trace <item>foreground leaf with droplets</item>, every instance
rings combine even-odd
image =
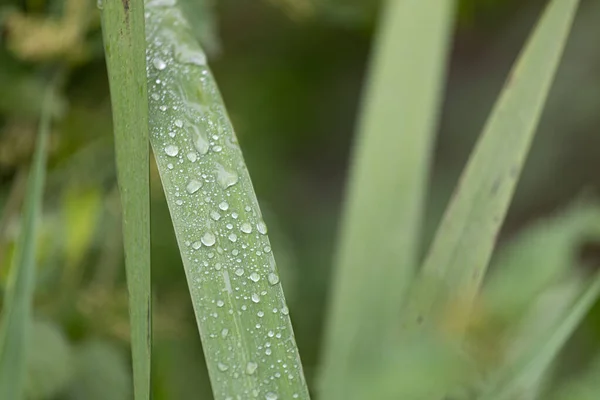
[[[51,107],[54,99],[53,90],[49,88],[45,97],[40,122],[37,142],[31,170],[28,179],[22,216],[21,229],[14,262],[9,273],[0,326],[0,399],[22,400],[24,393],[24,389],[26,361],[26,346],[30,331],[33,295],[34,293],[36,264],[35,260],[38,229],[37,222],[42,207],[43,189],[45,180],[48,140],[51,121]]]
[[[476,146],[449,205],[426,258],[405,317],[406,327],[410,329],[428,322],[440,312],[439,308],[449,306],[461,309],[460,321],[455,328],[459,332],[463,331],[475,297],[478,292],[496,241],[497,236],[506,213],[539,121],[540,116],[563,51],[578,4],[579,0],[553,0],[549,5],[515,66]]]
[[[151,141],[179,245],[210,376],[215,399],[258,398],[273,400],[309,398],[286,304],[268,237],[267,232],[241,152],[215,82],[206,64],[206,59],[181,12],[172,0],[147,1],[146,25]]]
[[[322,373],[320,384],[321,396],[329,400],[347,399],[355,394],[352,376],[379,363],[396,340],[400,313],[406,290],[417,265],[421,219],[440,98],[453,15],[454,1],[422,0],[418,1],[387,1],[382,18],[382,26],[378,35],[352,167],[349,180],[348,199],[342,224],[325,339]]]

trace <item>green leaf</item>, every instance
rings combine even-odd
[[[151,296],[149,171],[148,116],[145,57],[144,10],[143,0],[102,0],[102,26],[111,97],[119,187],[123,212],[123,231],[131,326],[131,340],[134,376],[134,391],[136,400],[150,400],[151,358]]]
[[[439,227],[426,259],[406,316],[408,329],[431,319],[441,305],[458,305],[467,316],[479,289],[495,244],[496,240],[537,127],[541,113],[562,54],[579,1],[575,0],[553,0],[548,7],[515,66],[474,150]],[[457,326],[459,332],[465,326]]]
[[[39,125],[38,140],[27,185],[21,224],[21,230],[17,245],[16,255],[8,279],[0,328],[0,398],[18,400],[23,399],[26,362],[27,343],[30,332],[33,296],[35,287],[36,255],[36,245],[38,230],[38,218],[42,207],[43,189],[45,180],[48,140],[51,122],[51,106],[53,102],[53,88],[49,88],[46,92]]]
[[[351,369],[366,369],[365,360],[375,363],[385,354],[397,328],[402,303],[417,262],[423,206],[445,67],[454,7],[453,1],[422,0],[418,1],[389,1],[383,13],[382,25],[378,36],[354,151],[346,205],[341,228],[324,349],[324,364],[320,383],[322,397],[330,400],[347,399]]]
[[[146,25],[151,141],[183,262],[215,399],[222,400],[233,398],[300,399],[304,400],[309,398],[289,315],[267,232],[242,154],[215,82],[206,64],[206,58],[182,13],[172,0],[149,0],[147,4]]]

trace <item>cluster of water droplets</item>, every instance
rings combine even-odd
[[[278,390],[281,381],[304,381],[284,298],[267,234],[267,228],[260,214],[235,136],[207,67],[205,54],[191,41],[181,40],[182,32],[174,30],[186,25],[181,13],[174,7],[174,0],[152,0],[147,2],[146,30],[150,45],[147,54],[147,69],[152,82],[149,86],[151,138],[174,221],[198,318],[203,322],[200,328],[205,348],[211,360],[218,360],[216,377],[211,370],[211,378],[219,380],[220,375],[251,383],[244,394],[221,393],[223,399],[263,398],[267,400],[281,400],[283,395]],[[287,393],[286,398],[307,398],[307,393]],[[252,343],[240,340],[243,335],[252,335]]]

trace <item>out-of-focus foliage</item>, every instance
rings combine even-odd
[[[36,313],[65,333],[73,373],[64,391],[51,400],[128,399],[131,382],[128,348],[129,331],[108,88],[95,0],[5,0],[0,6],[0,232],[0,282],[3,291],[18,232],[23,186],[17,183],[30,161],[48,68],[59,65],[68,73],[52,108],[56,121],[51,135],[48,183],[40,226]],[[347,162],[365,67],[379,5],[374,1],[346,0],[212,0],[180,0],[209,54],[209,59],[237,132],[269,230],[309,384],[315,387],[324,306]],[[596,38],[600,36],[600,1],[582,0],[571,38],[511,211],[500,237],[500,246],[481,306],[471,324],[472,362],[490,374],[509,353],[506,343],[516,332],[527,312],[533,312],[532,296],[542,310],[555,310],[569,304],[591,272],[600,265],[598,239],[593,227],[594,206],[567,206],[587,188],[593,197],[600,187],[600,113],[600,55]],[[533,0],[462,0],[431,181],[425,237],[429,240],[458,176],[507,73],[544,2]],[[210,398],[210,390],[179,254],[155,167],[151,165],[155,351],[153,384],[155,400]],[[558,400],[596,399],[593,357],[600,349],[600,315],[597,306],[549,373],[543,388]],[[532,320],[532,334],[554,322],[542,319]],[[376,376],[383,388],[396,377]],[[500,310],[494,305],[509,299],[510,308]],[[115,385],[115,394],[103,392]],[[571,382],[558,391],[562,381]],[[449,385],[462,381],[459,375]],[[75,380],[86,385],[71,386]],[[546,311],[534,315],[552,316]]]

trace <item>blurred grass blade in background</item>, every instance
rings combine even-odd
[[[38,231],[38,219],[41,211],[46,168],[48,139],[51,123],[51,108],[54,97],[53,87],[49,87],[45,95],[39,125],[38,137],[32,164],[32,168],[29,174],[22,213],[19,238],[13,264],[10,270],[4,299],[0,329],[0,399],[23,400],[27,352],[26,345],[29,337],[32,320],[32,305],[35,286],[36,260],[36,247]]]
[[[102,0],[100,4],[102,19],[102,28],[109,79],[112,108],[118,178],[123,215],[123,235],[128,288],[132,354],[134,377],[134,392],[136,400],[150,399],[151,347],[151,287],[149,173],[148,114],[145,60],[144,7],[143,0]]]
[[[222,400],[235,398],[292,399],[309,399],[308,393],[287,307],[264,222],[242,154],[216,84],[206,64],[206,58],[182,13],[173,0],[151,0],[146,2],[147,8],[146,28],[151,141],[169,208],[186,275],[215,399]]]
[[[321,396],[327,400],[347,399],[352,390],[349,379],[350,369],[367,368],[365,362],[377,364],[397,329],[401,304],[417,263],[421,221],[441,95],[454,10],[454,1],[387,1],[382,14],[382,25],[378,34],[357,137],[347,192],[347,202],[342,223],[326,329],[321,381]]]
[[[450,307],[460,310],[460,315],[455,315],[453,326],[459,333],[463,331],[475,297],[478,291],[529,149],[566,42],[579,0],[553,0],[548,6],[509,77],[501,95],[471,156],[436,234],[415,287],[415,297],[411,297],[407,315],[407,324],[409,328],[429,320],[437,306]]]

